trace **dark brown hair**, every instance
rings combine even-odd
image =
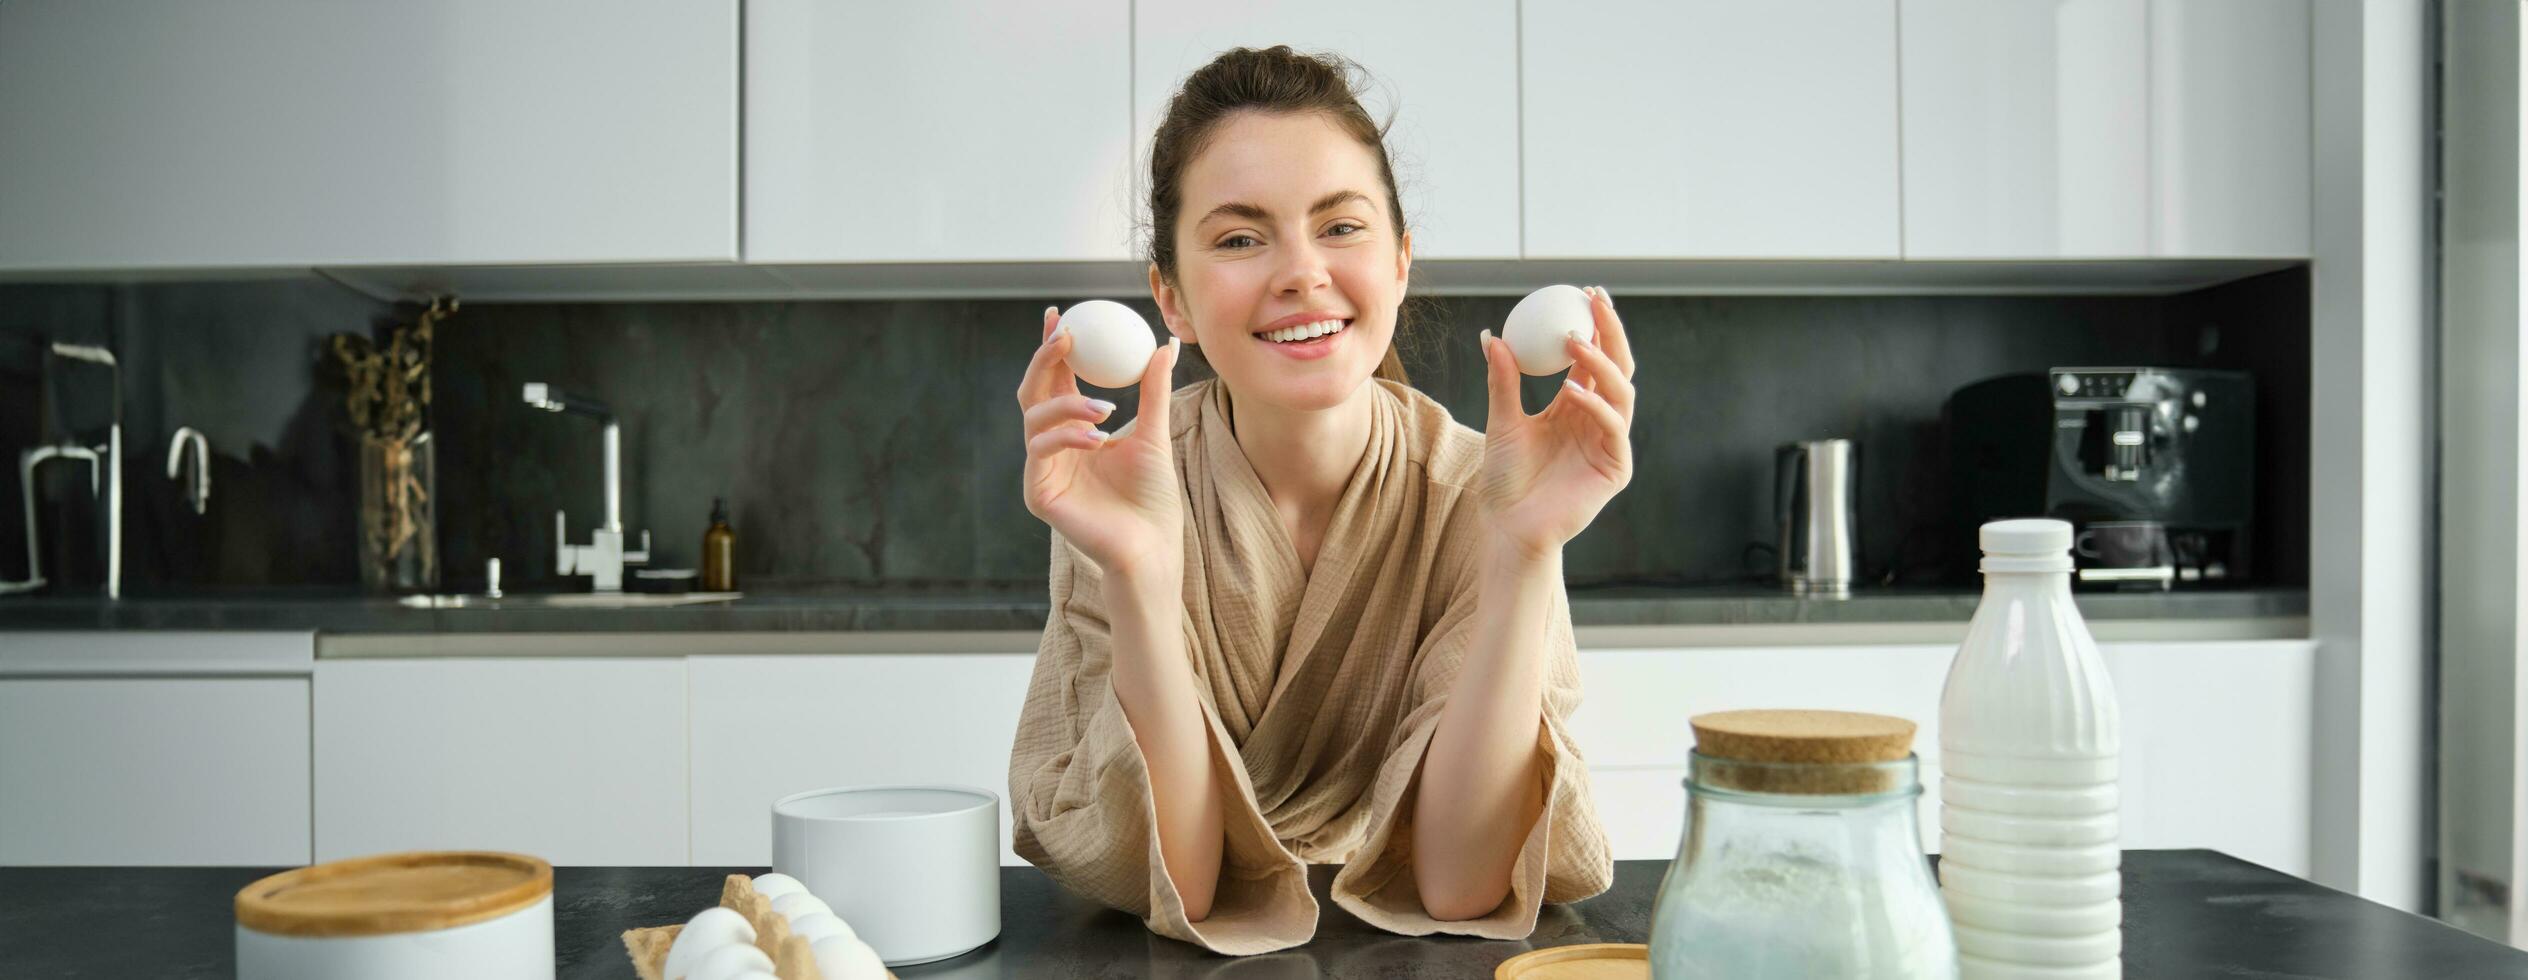
[[[1284,45],[1264,49],[1232,48],[1190,74],[1173,96],[1154,135],[1151,157],[1149,255],[1163,280],[1172,286],[1178,282],[1175,228],[1183,204],[1181,183],[1184,171],[1207,146],[1221,123],[1234,114],[1249,111],[1279,114],[1321,113],[1371,152],[1378,166],[1400,249],[1407,226],[1385,140],[1392,118],[1384,124],[1373,121],[1362,107],[1357,94],[1368,75],[1360,66],[1335,54],[1301,54]],[[1398,351],[1406,332],[1406,309],[1400,304],[1395,336],[1375,375],[1402,383],[1408,379]]]

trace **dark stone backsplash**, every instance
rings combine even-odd
[[[552,588],[553,511],[564,509],[573,543],[602,517],[599,426],[523,405],[520,385],[537,380],[610,403],[622,420],[625,527],[652,532],[653,566],[694,567],[713,497],[727,497],[737,531],[741,587],[938,586],[1040,582],[1048,537],[1017,493],[1022,453],[1014,387],[1038,339],[1038,316],[1046,301],[472,304],[440,327],[435,397],[440,539],[448,588],[480,588],[484,558],[502,557],[508,587]],[[1983,377],[2068,363],[2243,367],[2259,376],[2260,562],[2266,585],[2306,582],[2307,273],[2294,270],[2173,297],[1810,296],[1618,297],[1640,365],[1635,482],[1567,552],[1573,582],[1706,583],[1747,577],[1768,567],[1773,447],[1785,440],[1845,436],[1860,442],[1861,556],[1871,577],[1923,582],[1944,555],[1939,409],[1950,390]],[[0,446],[8,455],[99,410],[67,390],[44,404],[29,360],[37,335],[110,343],[125,360],[127,589],[141,595],[216,587],[354,585],[351,456],[336,401],[317,387],[316,338],[381,322],[397,311],[322,280],[132,286],[0,287]],[[1416,384],[1479,428],[1484,395],[1475,331],[1498,324],[1514,298],[1421,298],[1407,357]],[[210,515],[194,517],[162,474],[169,433],[187,423],[208,432],[216,458]],[[0,577],[18,577],[24,549],[14,465],[0,504]],[[1556,379],[1527,380],[1530,408],[1550,398]],[[63,469],[46,499],[75,496]],[[67,545],[75,583],[95,580]],[[56,505],[47,519],[77,525],[81,516]],[[1179,381],[1205,374],[1191,357]]]
[[[0,483],[0,579],[24,578],[26,545],[17,462],[21,449],[73,435],[83,444],[102,444],[113,413],[104,370],[54,361],[51,397],[42,390],[44,341],[59,340],[106,346],[118,356],[122,377],[125,594],[159,594],[216,586],[356,586],[353,457],[339,400],[318,392],[317,340],[327,334],[363,328],[392,314],[392,308],[320,279],[148,286],[0,286],[0,455],[8,475]],[[47,466],[39,490],[47,571],[59,592],[102,592],[102,506],[70,466]],[[211,492],[206,513],[195,515],[166,471],[169,439],[187,424],[205,434],[211,451]]]

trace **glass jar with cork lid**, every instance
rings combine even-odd
[[[1766,710],[1714,713],[1691,718],[1697,741],[1687,778],[1688,814],[1678,853],[1660,887],[1650,945],[1653,974],[1660,978],[1956,978],[1958,969],[1954,939],[1923,849],[1917,803],[1921,790],[1911,746],[1915,723],[1887,716],[1832,711]]]

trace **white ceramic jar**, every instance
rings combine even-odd
[[[555,975],[551,865],[535,857],[495,852],[416,852],[358,858],[294,869],[261,879],[241,890],[235,900],[237,976],[243,980],[434,980],[456,976],[486,980],[551,980]]]
[[[814,790],[783,798],[772,806],[773,869],[796,878],[835,911],[891,967],[931,962],[957,956],[990,942],[1000,932],[999,796],[991,791],[964,786],[873,786]]]

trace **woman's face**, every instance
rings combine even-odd
[[[1342,406],[1373,374],[1390,346],[1410,264],[1410,236],[1399,236],[1373,153],[1323,115],[1241,112],[1225,119],[1182,176],[1180,213],[1172,232],[1177,249],[1177,282],[1170,288],[1152,268],[1153,290],[1170,333],[1200,350],[1236,396],[1303,412]],[[1304,343],[1277,341],[1267,336],[1282,327],[1327,320],[1343,322],[1340,330]]]

